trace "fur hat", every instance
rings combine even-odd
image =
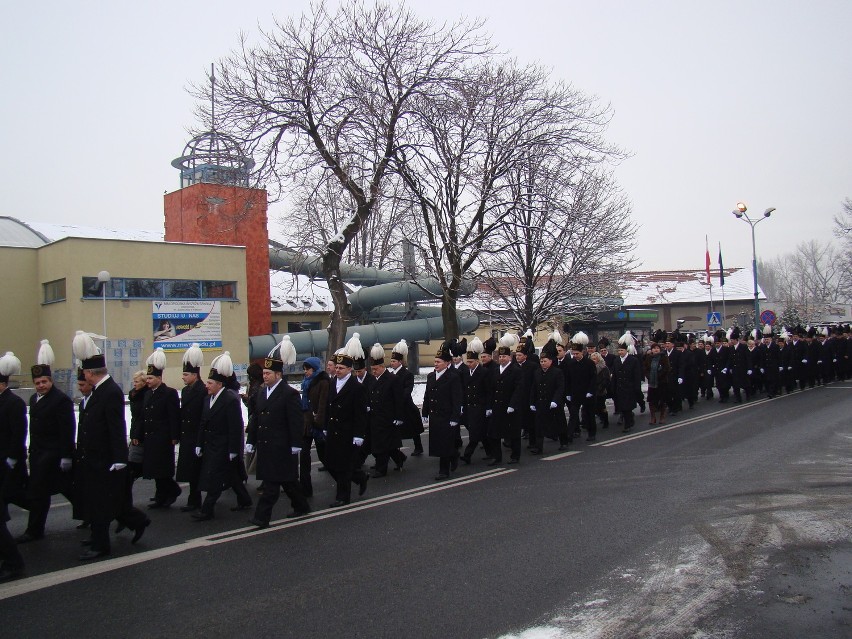
[[[189,373],[200,374],[200,368],[204,362],[204,355],[198,343],[192,343],[190,347],[185,350],[182,360],[182,372]]]
[[[366,357],[360,339],[360,334],[356,332],[352,336],[347,342],[344,348],[346,353],[352,360],[352,367],[356,370],[362,370],[366,368]]]
[[[506,332],[499,340],[499,345],[497,349],[498,355],[511,355],[513,347],[516,345],[517,335],[512,333]]]
[[[496,350],[497,346],[497,340],[492,336],[488,338],[483,342],[483,352],[488,355],[492,355],[495,350]]]
[[[471,341],[468,347],[465,355],[466,359],[473,359],[478,360],[480,355],[484,350],[484,346],[482,342],[479,337],[475,336]]]
[[[31,367],[31,373],[32,379],[43,376],[52,377],[51,368],[55,361],[55,357],[54,352],[47,339],[41,340],[39,351],[37,354],[37,364]]]
[[[440,359],[444,361],[448,362],[452,361],[453,353],[451,349],[455,340],[451,342],[445,341],[439,348],[436,354],[436,358]]]
[[[545,344],[542,348],[540,354],[540,358],[546,358],[552,360],[556,360],[557,356],[556,341],[551,338]]]
[[[84,370],[88,370],[106,368],[105,358],[88,333],[78,330],[72,342],[72,350],[75,357],[81,361],[81,366]]]
[[[589,344],[589,338],[583,331],[579,331],[574,334],[571,340],[571,349],[575,351],[581,351]]]
[[[163,372],[167,365],[167,358],[162,348],[158,347],[146,360],[146,373],[151,376],[162,377]]]
[[[384,349],[382,345],[378,342],[373,345],[370,351],[370,355],[371,361],[373,365],[384,365]]]
[[[0,383],[8,384],[10,376],[19,375],[21,370],[21,362],[11,351],[6,353],[0,360]]]
[[[392,349],[391,358],[392,359],[400,361],[404,361],[408,353],[408,347],[407,343],[405,339],[401,339]]]
[[[232,360],[229,351],[225,351],[211,362],[209,375],[209,379],[220,382],[225,386],[229,383],[234,372]]]

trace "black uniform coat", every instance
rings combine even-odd
[[[554,438],[559,435],[560,425],[557,412],[564,410],[565,392],[565,374],[556,366],[552,365],[546,371],[539,366],[534,373],[529,405],[535,407],[534,418],[536,426],[536,432],[544,436]],[[556,404],[556,408],[551,408],[552,403]]]
[[[386,369],[378,378],[373,377],[368,387],[368,419],[370,430],[370,439],[373,455],[380,455],[391,451],[400,448],[401,444],[400,428],[392,423],[403,413],[403,405],[402,389],[398,379]]]
[[[746,344],[738,342],[737,346],[728,348],[730,357],[729,361],[730,365],[731,379],[732,383],[735,388],[745,388],[748,380],[747,370],[750,370],[748,348]]]
[[[565,395],[571,397],[572,402],[583,402],[587,400],[586,394],[591,393],[594,398],[596,391],[596,380],[597,372],[594,362],[588,357],[584,357],[578,361],[574,357],[566,358],[567,361],[566,366],[567,374],[564,380],[568,383],[565,388]]]
[[[291,452],[293,447],[302,448],[304,441],[304,421],[302,413],[300,393],[282,379],[267,398],[267,390],[265,386],[260,387],[253,399],[254,409],[249,421],[247,431],[247,442],[256,447],[256,475],[258,480],[279,483],[299,481],[299,456]]]
[[[490,408],[493,401],[493,374],[490,369],[479,364],[472,373],[468,368],[460,373],[463,383],[463,410],[464,422],[470,434],[471,439],[483,440],[487,435],[487,425],[486,410]]]
[[[628,354],[623,363],[620,357],[617,357],[614,363],[612,376],[613,384],[613,395],[616,412],[631,412],[636,406],[636,402],[641,393],[641,383],[642,375],[640,362],[636,356]]]
[[[434,457],[452,457],[457,454],[456,441],[459,436],[459,426],[461,415],[463,390],[462,385],[458,372],[450,366],[438,378],[434,370],[428,374],[427,379],[422,411],[422,415],[429,418],[429,456]],[[457,425],[452,427],[451,422]]]
[[[806,378],[806,372],[808,352],[807,343],[802,339],[795,339],[786,347],[790,349],[789,360],[789,364],[792,368],[792,375],[794,380],[802,380]]]
[[[708,360],[711,364],[714,378],[718,389],[722,392],[726,392],[731,386],[730,356],[729,347],[723,344],[714,346],[709,355]]]
[[[780,381],[782,371],[778,370],[782,368],[781,357],[781,350],[774,340],[769,346],[764,348],[761,352],[761,358],[760,367],[764,369],[764,375],[767,383],[776,384]]]
[[[367,398],[366,387],[356,379],[354,371],[338,393],[336,377],[330,380],[326,413],[325,431],[327,432],[324,464],[330,471],[343,472],[353,471],[360,463],[360,454],[358,448],[353,443],[353,438],[357,437],[366,439],[368,429],[367,416]]]
[[[199,429],[197,445],[202,451],[199,490],[206,492],[223,490],[231,485],[239,475],[242,461],[244,436],[242,413],[239,396],[224,387],[211,408],[210,401],[213,397],[209,395],[203,402],[203,409]],[[230,455],[236,455],[235,460],[230,460]]]
[[[179,437],[180,445],[175,479],[179,482],[193,482],[197,480],[201,465],[201,459],[194,454],[197,446],[199,429],[205,400],[208,395],[205,384],[198,378],[193,384],[184,386],[181,390],[180,399],[180,433]]]
[[[15,502],[21,500],[27,475],[26,468],[27,404],[8,388],[0,394],[0,498],[7,500],[12,497]],[[14,469],[10,469],[6,463],[7,458],[17,459],[17,463]]]
[[[489,428],[489,437],[495,438],[520,437],[520,429],[518,419],[528,404],[527,396],[524,392],[524,386],[521,380],[522,373],[519,365],[512,360],[501,374],[499,365],[494,369],[492,384],[493,388],[491,405],[492,413]],[[513,408],[513,413],[509,414],[506,409]]]
[[[29,467],[30,477],[28,487],[28,495],[33,498],[45,497],[59,492],[61,479],[60,462],[62,458],[73,459],[75,448],[74,440],[76,427],[73,401],[64,393],[54,386],[44,396],[37,400],[38,394],[31,395],[30,402],[29,425],[30,430]]]
[[[395,418],[403,421],[400,433],[402,438],[411,438],[424,432],[424,429],[420,413],[415,404],[412,396],[415,382],[414,374],[405,366],[400,366],[394,375],[397,379],[402,403],[399,407],[400,411]]]
[[[118,463],[127,464],[128,458],[127,431],[124,410],[124,395],[120,387],[111,377],[107,377],[92,392],[85,404],[80,406],[77,433],[77,455],[75,467],[75,512],[84,520],[98,522],[109,521],[115,518],[122,510],[124,503],[127,470],[109,471],[111,466]]]
[[[159,387],[146,394],[143,407],[144,417],[142,432],[131,432],[131,439],[137,439],[144,445],[143,468],[143,477],[147,479],[172,478],[175,472],[174,442],[180,439],[180,405],[177,391],[163,383]]]

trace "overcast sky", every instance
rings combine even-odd
[[[485,17],[494,43],[523,62],[539,62],[552,68],[553,75],[613,106],[614,117],[606,137],[634,155],[616,168],[617,179],[634,204],[634,218],[641,226],[636,249],[645,269],[704,268],[705,234],[709,235],[714,264],[720,240],[726,267],[751,265],[750,228],[730,214],[738,200],[744,200],[758,217],[767,206],[778,210],[757,228],[757,252],[764,260],[793,250],[800,240],[831,240],[832,220],[845,197],[852,197],[852,60],[852,0],[589,1],[411,0],[409,6],[423,16],[449,22],[463,15]],[[309,5],[303,1],[240,0],[148,0],[139,3],[48,0],[38,3],[13,3],[4,10],[0,53],[3,87],[0,114],[4,214],[30,221],[162,230],[164,193],[179,187],[179,173],[169,163],[182,152],[194,122],[193,101],[185,90],[190,82],[203,80],[211,64],[235,46],[241,29],[251,36],[277,16],[298,15]],[[271,221],[284,211],[271,208]]]

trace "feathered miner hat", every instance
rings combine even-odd
[[[76,381],[86,381],[84,372],[79,359],[75,360],[76,370]]]
[[[488,355],[492,355],[495,350],[496,350],[497,346],[497,340],[492,336],[483,342],[483,352]]]
[[[630,331],[626,331],[618,340],[619,348],[625,348],[629,352],[631,348],[635,348],[635,339]]]
[[[55,361],[55,357],[54,352],[47,339],[41,340],[39,351],[37,354],[37,364],[31,367],[31,375],[33,380],[39,377],[52,377],[51,368]]]
[[[95,344],[91,336],[84,331],[78,330],[72,342],[72,350],[75,357],[81,361],[81,367],[85,370],[89,370],[102,368],[106,368],[105,358],[98,347]]]
[[[575,333],[571,340],[571,349],[574,351],[583,351],[590,341],[588,337],[583,331],[579,331]]]
[[[356,332],[348,341],[345,346],[346,352],[352,360],[352,367],[356,370],[362,370],[366,368],[366,358],[360,339],[360,334]]]
[[[556,360],[558,355],[556,347],[556,343],[554,339],[550,338],[541,349],[540,356],[542,358],[546,358],[552,360]]]
[[[463,357],[467,350],[467,339],[465,338],[460,339],[462,340],[454,339],[449,342],[449,349],[454,357]]]
[[[270,351],[264,361],[263,368],[275,372],[283,372],[283,368],[285,364],[292,365],[295,361],[295,350],[289,336],[285,334],[280,343],[276,344]],[[293,349],[293,357],[291,363],[284,360],[289,358],[290,349]]]
[[[384,349],[382,345],[378,342],[373,345],[370,351],[370,357],[373,365],[384,365]]]
[[[733,326],[729,331],[728,335],[728,339],[735,339],[739,340],[741,337],[741,332],[739,327],[737,326]]]
[[[211,362],[211,366],[209,374],[209,379],[222,383],[224,385],[228,384],[233,374],[233,364],[229,351],[225,351]]]
[[[465,355],[466,359],[478,360],[480,354],[484,351],[484,346],[482,342],[478,336],[474,336],[471,341]]]
[[[772,328],[770,324],[765,324],[762,330],[763,336],[766,337],[771,337],[773,333],[773,332]]]
[[[599,348],[606,348],[610,345],[610,341],[607,337],[603,336],[599,338],[598,344]]]
[[[10,376],[19,375],[21,370],[21,362],[11,351],[6,353],[0,360],[0,383],[8,384]]]
[[[444,361],[448,362],[452,361],[453,355],[451,348],[453,342],[445,341],[440,347],[436,353],[436,357]]]
[[[391,359],[400,361],[404,361],[408,353],[408,347],[407,343],[405,339],[402,339],[393,347],[391,355]]]
[[[500,338],[497,350],[497,355],[511,355],[513,349],[516,343],[517,335],[507,332]]]
[[[146,373],[151,376],[162,377],[163,371],[167,365],[167,361],[166,356],[162,348],[158,347],[146,360],[146,364],[147,368]]]
[[[662,346],[665,341],[667,336],[665,331],[661,329],[658,329],[652,334],[651,338],[652,342]]]
[[[558,329],[554,329],[554,331],[549,335],[548,339],[553,340],[556,345],[564,345],[564,340],[562,335]]]
[[[182,368],[184,373],[193,373],[197,375],[200,374],[200,368],[204,362],[204,355],[198,343],[192,343],[190,347],[185,352],[182,359],[183,368]]]
[[[535,349],[533,333],[531,329],[528,329],[520,339],[516,347],[516,352],[520,352],[525,354],[528,356],[536,351]]]

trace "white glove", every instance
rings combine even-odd
[[[779,366],[778,368],[779,372],[783,372],[784,368],[783,366]]]
[[[360,437],[353,437],[353,443],[354,445],[359,447],[363,445],[364,441],[364,439]]]
[[[118,471],[123,469],[126,468],[127,464],[121,463],[116,463],[111,465],[111,466],[108,471]]]
[[[297,455],[300,453],[301,449],[300,447],[291,447],[291,453],[295,455]]]
[[[765,370],[764,368],[760,368],[760,370],[761,374],[765,374]]]
[[[17,459],[7,458],[6,461],[7,466],[11,469],[14,469],[17,463]]]
[[[747,373],[747,375],[752,375],[753,373],[753,371],[752,370],[748,370]]]
[[[707,370],[707,375],[712,375],[712,370],[710,369]]]
[[[789,365],[788,370],[792,371],[794,369],[792,368],[794,367],[790,366]]]
[[[458,426],[458,422],[452,421],[450,421],[449,424],[451,427],[455,427]]]
[[[514,408],[510,406],[511,407],[507,407],[507,414],[511,414],[515,412]]]
[[[462,406],[459,413],[464,414],[464,406]]]
[[[399,426],[403,425],[403,420],[394,420],[392,425]]]
[[[571,402],[571,397],[572,396],[568,395],[566,397],[567,402]]]
[[[593,396],[593,394],[591,393],[587,393],[586,396],[586,398],[592,398]]]
[[[423,423],[424,426],[428,426],[429,422],[429,420],[428,416],[424,416],[422,419]]]
[[[834,363],[838,362],[837,361],[837,359],[835,358],[831,361]]]
[[[486,409],[485,413],[486,417],[490,417],[492,414],[492,410],[490,409]]]
[[[679,376],[678,380],[677,380],[679,385],[682,384],[683,384],[683,378],[680,378]]]
[[[202,451],[201,447],[196,447],[195,449],[195,453],[197,457],[201,457],[202,455]]]
[[[232,461],[236,459],[237,455],[236,453],[229,453],[229,460]]]
[[[61,472],[69,472],[72,468],[72,458],[61,458],[60,463],[60,468]]]
[[[371,409],[370,406],[367,406],[367,412],[370,412]]]
[[[245,447],[245,451],[250,454],[254,453],[254,449],[255,449],[254,445],[246,443]]]
[[[727,368],[723,368],[721,372],[724,374],[727,374],[728,370]]]
[[[801,360],[802,364],[807,364],[808,362],[808,360],[807,359],[803,359]]]
[[[534,405],[530,405],[530,409],[532,412],[536,412],[536,407]]]
[[[552,401],[550,404],[550,408],[552,409],[556,409],[557,407],[557,403]]]
[[[328,435],[328,431],[326,430],[321,431],[323,432],[324,437],[327,437]]]
[[[822,360],[818,360],[817,363],[818,365],[822,364]]]

